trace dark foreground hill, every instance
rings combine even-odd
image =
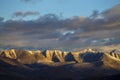
[[[13,49],[9,50],[6,50],[0,51],[0,80],[120,80],[120,55],[119,51],[115,50],[110,51],[106,52],[104,50],[104,52],[96,50],[90,49],[84,49],[79,51],[63,52],[59,50],[48,50],[42,51],[38,50],[34,51],[30,50],[18,50]]]

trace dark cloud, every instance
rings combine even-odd
[[[39,1],[43,1],[41,0],[20,0],[20,1],[25,2],[29,3],[27,2],[35,3]]]
[[[98,11],[93,11],[92,17],[84,17],[76,16],[69,18],[65,19],[61,19],[60,16],[53,14],[46,14],[42,16],[35,20],[31,20],[27,21],[23,20],[8,20],[0,23],[2,28],[0,28],[0,46],[4,46],[23,47],[43,47],[60,48],[70,48],[68,49],[76,48],[94,46],[100,46],[113,45],[120,44],[120,26],[120,19],[117,19],[120,18],[118,9],[119,5],[117,5],[103,12],[98,14]],[[20,12],[15,16],[25,16],[33,14],[34,13],[24,13]],[[114,21],[112,17],[112,16],[117,16],[117,18],[116,17]],[[114,11],[113,13],[110,11]],[[112,15],[110,16],[107,15]]]
[[[95,9],[90,17],[93,17],[91,18],[96,19],[98,17],[99,13],[100,12],[96,10]]]
[[[23,1],[28,2],[32,0],[20,0]]]
[[[20,17],[33,16],[38,16],[40,13],[37,11],[28,11],[26,12],[18,11],[14,13],[13,12],[13,17]]]
[[[2,17],[0,17],[0,22],[4,20],[4,18]]]
[[[120,20],[120,4],[119,4],[115,6],[110,9],[107,10],[103,12],[102,13],[105,18],[105,20],[109,21],[113,21]]]

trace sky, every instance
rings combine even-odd
[[[11,1],[7,0],[0,0],[0,10],[3,10],[0,13],[0,15],[6,19],[10,19],[14,17],[10,17],[16,12],[22,12],[24,13],[28,11],[37,12],[38,12],[41,14],[38,16],[51,13],[55,14],[60,15],[64,18],[68,18],[74,16],[90,16],[90,13],[91,15],[93,10],[104,11],[104,10],[109,8],[119,3],[120,3],[120,1],[118,0],[108,0],[110,1],[104,0],[9,0]],[[33,19],[37,17],[35,16],[31,16],[24,18],[25,19],[30,18],[28,19]]]
[[[120,45],[120,36],[119,38],[120,32],[120,0],[108,0],[110,1],[104,0],[0,0],[0,46],[4,48],[8,47],[13,48],[30,48],[28,47],[37,48],[47,48],[68,49],[77,49],[86,47],[107,46],[113,46]]]

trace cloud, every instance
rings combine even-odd
[[[93,17],[91,18],[96,19],[98,17],[99,13],[100,12],[96,10],[95,9],[90,17]]]
[[[33,16],[38,16],[40,13],[37,11],[28,11],[26,12],[18,11],[13,13],[13,17],[20,17]]]
[[[113,21],[120,20],[120,4],[119,4],[115,6],[114,6],[110,9],[107,10],[103,12],[102,13],[106,20],[111,21]]]
[[[1,22],[5,19],[3,17],[0,17],[0,22]]]
[[[23,1],[28,2],[33,0],[20,0]]]
[[[35,20],[8,20],[0,23],[0,26],[3,28],[0,28],[0,46],[2,47],[6,46],[17,47],[33,47],[38,48],[43,47],[59,48],[59,49],[63,48],[67,48],[71,49],[78,48],[93,46],[107,46],[120,44],[120,40],[119,42],[120,36],[119,37],[120,33],[120,19],[115,18],[115,20],[113,20],[112,16],[116,16],[119,17],[119,9],[114,6],[112,8],[102,12],[102,14],[101,14],[97,12],[93,11],[92,17],[75,16],[70,18],[65,19],[61,19],[60,16],[59,16],[55,14],[46,14],[42,16]],[[29,14],[29,15],[32,13],[27,13],[19,12],[20,13],[16,15],[19,16],[26,16]],[[101,16],[101,18],[96,17],[98,16]],[[110,16],[108,18],[108,15],[112,15]],[[111,11],[115,11],[112,13],[111,12]],[[114,12],[116,13],[114,14],[113,14]],[[119,6],[118,4],[117,7]]]
[[[39,1],[43,1],[41,0],[20,0],[20,1],[25,2],[29,3],[27,2],[35,3]]]

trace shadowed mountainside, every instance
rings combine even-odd
[[[91,62],[95,61],[99,61],[100,57],[102,57],[103,53],[101,52],[95,52],[94,50],[90,49],[86,49],[78,51],[74,52],[76,51],[67,52],[63,52],[59,50],[48,50],[42,51],[38,50],[34,51],[28,50],[16,50],[12,49],[10,50],[5,50],[0,53],[0,57],[5,58],[13,59],[21,63],[26,64],[40,63],[44,62],[43,63],[53,62],[51,63],[58,62],[62,62],[60,63],[65,62],[69,62],[71,61],[79,63],[85,62],[89,61],[88,62],[92,61]],[[95,58],[92,58],[93,56]],[[89,58],[90,56],[91,58]]]
[[[43,51],[37,50],[31,51],[33,50],[18,50],[12,49],[10,50],[6,50],[0,51],[0,79],[3,80],[26,80],[48,80],[62,80],[60,79],[69,80],[83,80],[94,79],[98,80],[102,79],[106,80],[110,78],[112,76],[116,76],[118,77],[114,79],[120,79],[118,76],[119,74],[120,76],[120,56],[119,51],[115,50],[110,51],[108,52],[104,52],[92,49],[85,49],[77,51],[65,52],[63,52],[59,50],[47,50]]]

